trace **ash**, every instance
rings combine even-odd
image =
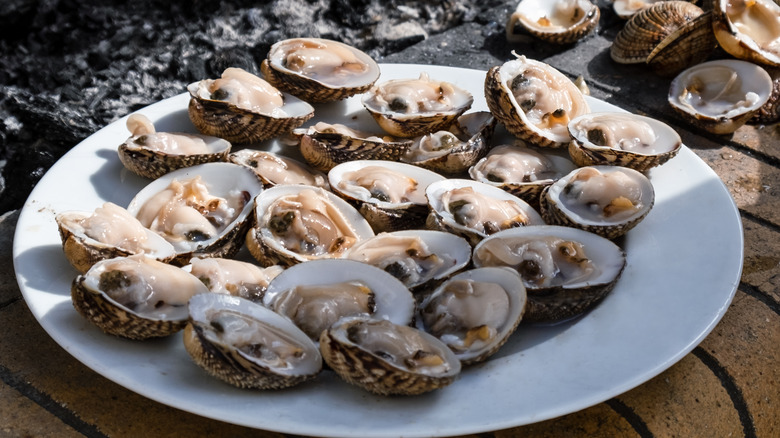
[[[184,92],[188,83],[219,75],[228,66],[241,67],[256,74],[272,43],[287,38],[305,36],[339,40],[362,49],[378,60],[466,22],[492,23],[496,9],[507,1],[449,0],[438,1],[366,0],[280,0],[265,2],[236,0],[225,2],[197,0],[186,2],[139,0],[132,2],[113,0],[3,0],[0,11],[0,213],[20,208],[36,183],[56,160],[82,140],[107,124],[152,103]]]

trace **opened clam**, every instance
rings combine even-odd
[[[764,69],[750,62],[738,60],[716,60],[703,63],[685,70],[674,79],[669,90],[668,101],[673,108],[689,122],[695,126],[717,134],[728,134],[733,132],[749,120],[769,99],[772,94],[773,86],[772,79]]]
[[[563,320],[580,314],[596,305],[614,288],[626,264],[626,256],[622,249],[608,239],[586,231],[569,227],[546,225],[505,230],[488,237],[475,247],[473,257],[474,267],[508,267],[517,271],[522,278],[527,292],[528,302],[523,321],[548,322]]]
[[[311,103],[317,103],[337,101],[367,91],[379,77],[380,71],[378,64],[368,55],[354,47],[337,41],[319,38],[293,38],[274,43],[261,66],[261,71],[268,82],[280,89]]]
[[[328,188],[327,176],[322,172],[312,168],[307,164],[286,156],[266,151],[250,149],[244,149],[228,154],[228,160],[233,163],[245,166],[253,170],[263,183],[266,188],[281,184],[300,184]]]
[[[219,79],[205,79],[191,84],[187,87],[190,97],[188,112],[191,121],[201,133],[226,139],[232,143],[241,144],[259,142],[281,134],[290,132],[313,116],[314,111],[311,105],[293,96],[280,91],[261,78],[241,69],[232,67],[225,70]]]
[[[433,182],[443,180],[444,177],[434,172],[409,164],[380,160],[358,160],[339,164],[329,171],[328,176],[330,185],[335,193],[354,204],[376,232],[423,227],[428,210],[425,189]]]
[[[356,261],[343,259],[322,259],[296,265],[287,269],[272,281],[263,299],[263,305],[290,319],[314,341],[318,341],[322,332],[341,318],[362,315],[381,320],[388,320],[397,324],[407,325],[411,324],[416,304],[411,292],[398,280],[380,268]]]
[[[362,99],[363,105],[383,130],[394,136],[408,138],[419,136],[447,128],[462,114],[471,107],[474,99],[470,92],[449,82],[430,78],[424,71],[417,79],[396,79],[378,83],[365,93]]]
[[[491,141],[497,121],[489,112],[481,111],[462,115],[451,125],[445,130],[437,131],[414,139],[413,143],[402,157],[401,161],[412,164],[444,174],[453,175],[462,173],[487,153],[491,146]]]
[[[642,173],[626,167],[600,165],[583,167],[576,169],[544,189],[541,198],[541,214],[547,224],[569,226],[582,229],[612,239],[621,236],[640,223],[650,211],[655,199],[655,193],[651,181]]]
[[[60,213],[55,216],[65,255],[70,264],[82,274],[99,261],[116,257],[137,254],[143,254],[161,261],[169,261],[175,257],[175,251],[172,245],[161,236],[144,226],[125,209],[111,202],[107,202],[91,212],[71,210]]]
[[[188,318],[187,305],[190,298],[198,294],[205,294],[210,292],[199,279],[182,269],[153,259],[142,254],[103,260],[92,266],[86,273],[75,278],[72,284],[71,295],[73,305],[80,314],[103,331],[109,334],[136,340],[168,336],[184,328]]]
[[[254,210],[254,226],[247,232],[246,241],[250,253],[264,266],[279,264],[287,266],[310,260],[322,258],[342,258],[346,250],[359,241],[374,236],[374,231],[364,217],[351,205],[333,193],[317,187],[302,185],[279,185],[266,190],[256,198]]]
[[[189,318],[184,333],[183,340],[185,349],[195,363],[211,375],[227,383],[241,388],[280,389],[293,386],[315,377],[322,368],[322,358],[315,343],[310,339],[288,319],[254,302],[238,297],[221,294],[204,294],[191,298],[188,307]]]
[[[420,328],[437,337],[450,347],[463,364],[470,364],[483,361],[496,352],[509,338],[522,320],[526,308],[527,294],[521,277],[515,271],[493,267],[486,267],[464,271],[449,278],[421,301],[418,322]]]
[[[239,260],[222,258],[204,258],[196,257],[190,260],[190,264],[183,267],[204,283],[212,293],[219,293],[237,296],[257,302],[261,300],[270,282],[283,271],[283,267],[275,265],[264,268],[248,262]]]
[[[514,195],[530,204],[533,208],[538,208],[540,194],[545,187],[568,173],[576,167],[569,157],[550,153],[546,150],[506,144],[493,147],[486,156],[469,169],[469,174],[472,179],[480,182],[498,187]]]
[[[176,169],[216,161],[225,161],[227,156],[231,149],[231,143],[218,137],[193,134],[169,132],[157,132],[152,122],[145,116],[141,114],[133,114],[128,117],[126,124],[132,136],[118,147],[118,157],[126,168],[143,177],[154,179]]]
[[[519,56],[517,59],[493,67],[488,71],[485,81],[485,97],[491,113],[511,134],[536,146],[543,147],[565,147],[570,139],[566,126],[571,119],[591,111],[581,91],[571,80],[549,64]]]
[[[569,147],[569,153],[575,163],[579,166],[604,165],[620,165],[644,172],[667,161],[675,156],[683,145],[678,133],[668,125],[656,119],[631,113],[600,112],[587,114],[572,120],[569,124],[569,129],[573,139]]]
[[[396,324],[386,320],[377,320],[362,316],[344,318],[324,332],[320,339],[320,348],[324,361],[345,381],[377,394],[415,395],[431,391],[449,385],[461,371],[461,362],[442,341],[427,333],[409,326]]]
[[[192,256],[215,257],[230,257],[236,254],[243,244],[245,234],[251,223],[254,197],[262,191],[262,184],[250,169],[231,163],[207,163],[174,171],[155,180],[141,190],[129,204],[128,211],[139,220],[142,225],[158,233],[173,245],[177,256],[173,262],[180,265],[186,264]]]
[[[412,145],[412,140],[398,139],[386,135],[368,132],[350,127],[343,124],[331,124],[323,122],[319,122],[314,125],[298,131],[301,135],[300,140],[300,151],[307,163],[320,170],[326,172],[338,164],[356,160],[378,160],[399,161]]]
[[[715,0],[714,5],[714,17],[713,24],[714,34],[721,47],[727,52],[737,58],[772,66],[780,66],[780,6],[770,0]]]
[[[405,230],[386,233],[380,233],[355,245],[347,251],[346,258],[369,264],[382,269],[401,281],[405,286],[416,292],[438,282],[466,267],[471,256],[471,247],[465,239],[451,233],[435,230]]]
[[[427,220],[427,227],[450,232],[465,237],[473,246],[485,237],[503,229],[540,224],[544,223],[540,215],[525,201],[499,188],[478,181],[463,179],[449,179],[430,184],[426,191],[431,212]]]
[[[517,27],[521,27],[524,31],[535,37],[545,41],[557,44],[566,44],[574,42],[582,38],[593,30],[598,23],[600,15],[599,7],[588,0],[523,0],[518,3],[515,11],[510,15],[506,25],[507,41],[520,41]]]

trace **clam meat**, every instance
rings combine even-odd
[[[380,395],[396,394],[401,395],[413,395],[428,392],[449,385],[461,371],[461,363],[451,350],[441,341],[429,334],[409,326],[396,324],[386,320],[377,320],[359,316],[342,319],[323,333],[320,339],[320,349],[324,360],[338,375],[348,382]]]
[[[161,236],[145,227],[125,209],[111,202],[107,202],[92,212],[80,211],[68,211],[58,214],[55,218],[58,225],[66,258],[79,272],[84,273],[96,262],[105,259],[136,254],[144,254],[162,261],[170,260],[175,256],[174,247]]]
[[[609,238],[618,237],[637,225],[649,212],[654,202],[654,192],[652,184],[646,176],[635,170],[623,167],[602,165],[578,168],[546,188],[542,195],[541,206],[542,214],[547,224],[567,225],[582,228]]]
[[[194,257],[186,268],[206,285],[211,292],[237,296],[254,301],[261,300],[270,282],[283,271],[282,267],[276,265],[264,268],[248,262],[238,260],[221,258],[206,258]]]
[[[210,292],[205,285],[196,277],[182,269],[150,258],[142,254],[125,257],[119,257],[98,262],[85,273],[74,280],[71,292],[73,304],[79,313],[107,333],[133,339],[167,336],[183,328],[187,319],[187,303],[193,295]]]
[[[364,96],[362,100],[364,106],[384,130],[390,134],[399,137],[415,137],[446,128],[471,106],[474,97],[469,92],[449,82],[431,79],[424,71],[417,79],[399,79],[387,81],[373,86]]]
[[[282,92],[261,78],[239,68],[232,67],[225,70],[219,79],[206,79],[191,84],[187,87],[191,97],[188,112],[190,118],[197,129],[204,134],[220,137],[234,143],[247,143],[258,142],[291,131],[313,116],[313,107],[304,101]]]
[[[306,335],[287,319],[256,303],[237,297],[220,294],[206,294],[192,298],[189,303],[189,321],[184,331],[183,341],[185,349],[196,364],[213,376],[239,388],[280,389],[299,384],[316,376],[322,368],[322,359],[317,347]]]
[[[266,59],[261,65],[261,70],[268,81],[278,88],[297,96],[309,102],[329,102],[339,100],[366,91],[379,77],[380,72],[378,64],[367,54],[349,45],[331,40],[316,38],[292,38],[275,43],[271,48]]]
[[[545,226],[506,230],[484,239],[474,250],[473,261],[475,267],[510,267],[519,273],[527,290],[528,306],[524,321],[555,321],[575,316],[592,307],[611,291],[624,269],[626,262],[624,251],[606,238],[576,228],[544,225]]]
[[[245,166],[253,170],[262,181],[265,187],[269,187],[279,184],[300,184],[328,188],[326,177],[323,173],[314,169],[303,163],[288,157],[270,152],[250,149],[244,149],[229,154],[228,161]]]
[[[359,241],[375,235],[367,221],[348,203],[332,193],[316,187],[301,185],[280,185],[264,191],[256,200],[255,213],[256,222],[254,227],[248,234],[247,244],[253,256],[264,265],[281,264],[288,265],[319,258],[342,258],[345,251]]]
[[[470,257],[471,248],[466,240],[446,232],[431,230],[408,230],[386,233],[380,233],[355,245],[346,253],[346,258],[369,264],[381,268],[405,284],[408,288],[413,289],[432,281],[446,277],[466,266]]]
[[[437,337],[450,347],[464,364],[468,364],[482,361],[497,351],[509,338],[520,322],[525,311],[527,296],[521,277],[515,271],[499,268],[480,268],[461,272],[447,280],[420,303],[419,327]]]
[[[118,155],[120,160],[126,168],[143,177],[154,179],[176,169],[214,161],[224,161],[231,149],[231,144],[223,139],[206,135],[172,132],[157,132],[149,117],[137,113],[129,116],[126,125],[132,135],[118,149]]]
[[[486,236],[504,229],[543,223],[542,218],[528,203],[494,186],[471,180],[450,179],[430,185],[426,191],[431,212],[428,218],[428,227],[452,232],[466,237],[473,245]]]
[[[342,259],[323,259],[295,265],[291,267],[272,281],[263,299],[263,304],[276,312],[289,318],[311,338],[317,342],[321,333],[341,318],[360,315],[365,315],[378,319],[386,319],[399,324],[410,324],[412,320],[415,304],[412,294],[401,282],[379,268],[355,261]]]
[[[626,166],[640,171],[644,171],[664,163],[676,155],[682,145],[682,141],[678,133],[668,125],[653,118],[627,113],[600,112],[583,115],[571,121],[568,127],[573,139],[568,151],[574,162],[580,166],[607,164]]]
[[[485,79],[485,92],[487,103],[491,112],[507,129],[511,134],[536,146],[543,147],[562,147],[568,144],[570,138],[566,126],[571,119],[591,111],[581,91],[570,79],[548,64],[520,56],[518,58],[490,69]]]

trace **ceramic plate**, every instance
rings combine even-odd
[[[66,210],[93,210],[107,200],[125,206],[147,182],[125,170],[117,158],[116,147],[129,136],[124,118],[95,133],[60,159],[36,186],[21,212],[14,241],[14,263],[19,285],[30,310],[53,339],[85,365],[122,386],[154,400],[192,413],[250,427],[302,435],[353,437],[418,436],[468,434],[528,424],[574,412],[612,398],[652,378],[686,355],[709,333],[727,310],[740,278],[743,254],[741,219],[732,199],[715,173],[685,146],[677,157],[650,173],[657,194],[654,209],[622,242],[627,254],[627,267],[613,292],[597,308],[575,320],[552,326],[521,326],[499,353],[485,363],[467,368],[451,386],[416,397],[378,397],[345,383],[328,370],[313,381],[288,390],[267,392],[236,389],[212,378],[191,362],[178,335],[162,340],[132,342],[105,335],[79,316],[72,307],[69,290],[76,271],[66,262],[53,215]],[[471,91],[476,98],[472,110],[487,110],[482,91],[485,72],[437,66],[382,65],[382,80],[416,76],[425,69],[434,78],[448,80]],[[138,111],[153,119],[159,131],[194,131],[186,114],[188,95],[181,94]],[[346,101],[317,107],[317,120],[343,121],[372,130],[378,129],[356,97]],[[590,98],[592,110],[618,110],[611,105]],[[271,142],[262,146],[294,155],[297,150]]]

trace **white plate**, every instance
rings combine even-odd
[[[303,435],[354,437],[417,436],[466,434],[506,428],[545,420],[587,408],[633,388],[662,372],[692,350],[713,328],[727,309],[740,279],[743,255],[741,220],[732,199],[717,175],[685,146],[677,157],[650,173],[656,192],[656,204],[646,219],[626,236],[627,267],[613,292],[594,310],[574,321],[553,326],[521,326],[500,352],[486,363],[469,368],[449,387],[416,397],[378,397],[343,382],[328,370],[314,381],[288,390],[269,392],[236,389],[211,378],[191,362],[178,335],[163,340],[134,342],[105,335],[78,315],[72,307],[69,292],[75,273],[63,256],[54,215],[65,210],[91,210],[109,200],[125,206],[146,181],[126,171],[117,159],[116,148],[129,135],[123,118],[92,135],[58,161],[34,189],[20,215],[14,242],[14,261],[18,282],[28,306],[49,335],[78,360],[102,375],[139,394],[192,413],[250,427]],[[417,76],[421,70],[471,90],[475,97],[474,110],[487,110],[482,91],[485,72],[447,67],[404,65],[382,65],[382,80]],[[183,94],[139,110],[156,122],[158,130],[193,130],[185,112],[188,98]],[[377,129],[356,98],[344,102],[317,107],[318,118],[333,122],[342,120]],[[590,98],[592,110],[617,110],[611,105]]]

